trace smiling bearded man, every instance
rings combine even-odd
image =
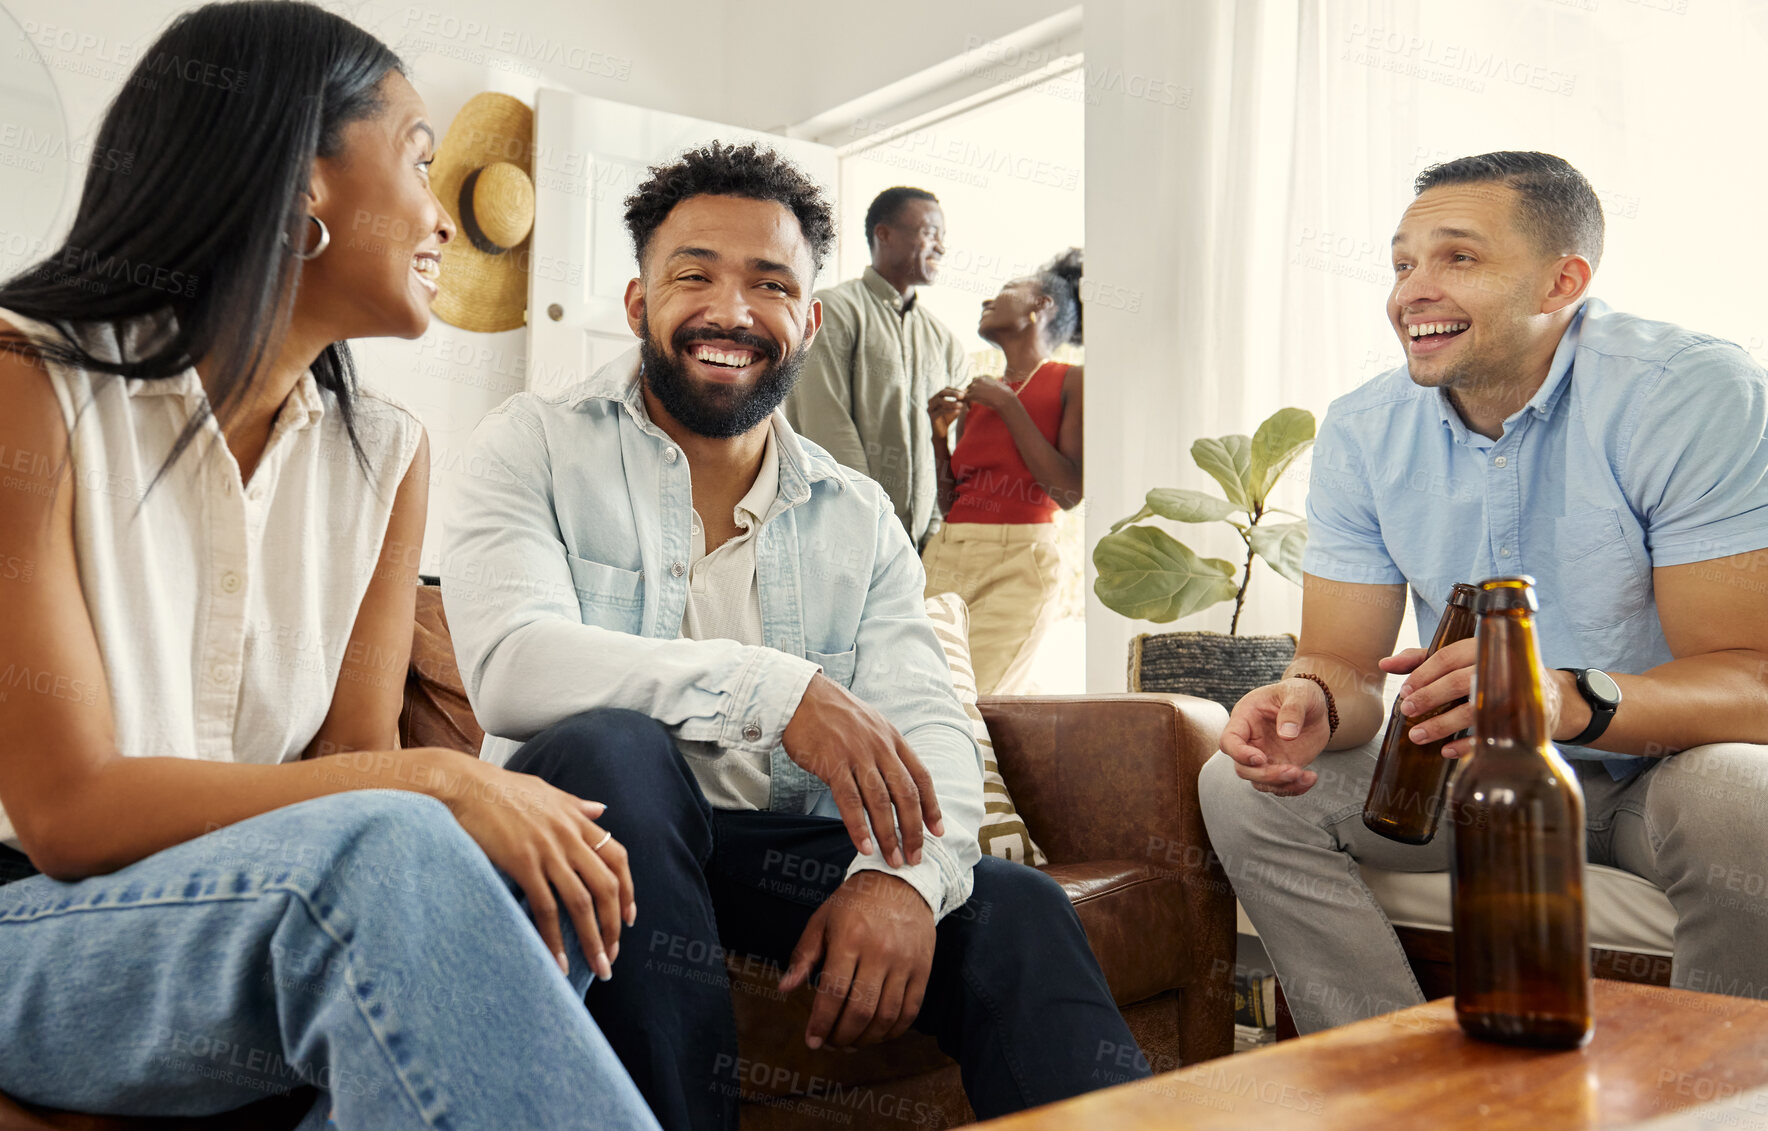
[[[557,397],[516,394],[474,432],[470,476],[448,518],[444,597],[465,687],[488,734],[482,756],[606,807],[596,822],[611,835],[603,850],[629,862],[637,898],[623,910],[647,943],[611,976],[619,947],[601,955],[586,1004],[665,1129],[734,1128],[746,1061],[739,1059],[725,955],[741,953],[785,969],[778,988],[816,987],[805,1043],[846,1049],[922,1029],[960,1061],[971,1106],[985,1118],[1078,1094],[1108,1082],[1096,1069],[1099,1048],[1135,1049],[1067,895],[1044,872],[980,854],[981,762],[924,605],[922,567],[886,493],[795,434],[778,407],[822,322],[811,288],[834,231],[817,186],[771,151],[713,144],[654,171],[626,203],[641,274],[626,289],[626,314],[641,346]],[[569,874],[553,878],[562,907],[580,907],[588,896]],[[1147,1075],[1145,1060],[1110,1077]]]

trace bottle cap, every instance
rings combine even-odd
[[[1475,607],[1479,591],[1478,587],[1469,583],[1457,583],[1453,586],[1452,591],[1447,600],[1447,605],[1467,608]]]
[[[1535,580],[1530,576],[1520,575],[1487,579],[1480,584],[1480,591],[1476,610],[1481,613],[1516,610],[1524,610],[1531,613],[1539,610],[1534,591]]]

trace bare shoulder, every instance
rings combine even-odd
[[[66,424],[46,364],[29,343],[29,337],[12,322],[0,318],[0,451],[6,452],[9,472],[24,472],[27,468],[11,466],[22,459],[33,468],[48,458],[53,466],[59,468],[67,450]]]

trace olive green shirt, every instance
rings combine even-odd
[[[868,475],[884,488],[912,540],[919,547],[935,514],[936,480],[927,402],[945,386],[965,383],[969,361],[955,334],[868,266],[861,277],[816,293],[823,310],[822,327],[807,356],[798,383],[784,406],[790,427],[828,451],[840,463]]]

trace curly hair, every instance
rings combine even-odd
[[[1083,253],[1080,247],[1072,247],[1044,266],[1032,276],[1042,293],[1053,300],[1055,309],[1045,328],[1045,333],[1052,345],[1081,344],[1083,340],[1082,324],[1083,318],[1080,284],[1082,276]]]
[[[819,186],[790,161],[773,150],[750,143],[739,145],[714,141],[688,151],[671,164],[651,166],[648,177],[625,201],[625,221],[641,266],[653,236],[676,205],[698,195],[725,195],[778,203],[792,211],[810,248],[815,268],[819,273],[836,234],[831,209]]]
[[[1440,186],[1488,182],[1505,185],[1519,193],[1518,226],[1541,250],[1556,256],[1571,251],[1586,257],[1593,269],[1601,262],[1606,227],[1599,198],[1589,183],[1578,170],[1557,155],[1528,151],[1501,151],[1455,159],[1430,166],[1418,175],[1414,182],[1415,194]]]

